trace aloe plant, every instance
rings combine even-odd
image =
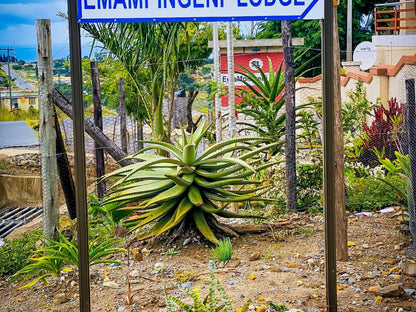
[[[202,123],[188,139],[183,129],[181,142],[177,142],[176,146],[165,142],[145,141],[149,146],[132,156],[128,157],[134,163],[106,175],[104,179],[116,180],[103,200],[102,205],[115,202],[122,202],[121,209],[136,209],[134,213],[125,220],[126,225],[133,230],[138,229],[138,239],[144,239],[159,235],[182,225],[188,225],[195,228],[206,238],[214,244],[219,244],[214,232],[223,232],[224,226],[218,223],[216,216],[229,218],[248,217],[259,217],[231,212],[226,209],[229,202],[272,201],[260,196],[270,188],[266,185],[250,188],[243,188],[247,185],[261,184],[261,182],[249,179],[257,172],[277,163],[273,160],[261,165],[258,160],[253,160],[254,156],[281,143],[267,143],[267,139],[255,137],[248,137],[236,138],[213,145],[199,155],[197,153],[198,147],[209,128]],[[170,157],[153,154],[147,154],[148,151],[163,151],[169,153]],[[143,231],[139,230],[150,223],[154,223],[150,229]]]

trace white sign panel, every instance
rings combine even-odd
[[[247,85],[243,82],[245,81],[249,83],[250,85],[254,85],[248,78],[240,74],[236,73],[234,75],[235,82],[235,86],[245,86]],[[228,87],[229,85],[229,79],[228,74],[221,74],[221,78],[220,82],[224,84],[224,86]],[[262,81],[263,80],[261,74],[257,73],[254,73],[254,74],[258,79]],[[267,78],[269,77],[269,73],[265,73],[265,75]]]
[[[233,21],[256,20],[288,20],[311,19],[322,19],[324,10],[324,0],[78,0],[78,16],[79,22],[132,22],[187,21]]]

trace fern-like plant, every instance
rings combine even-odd
[[[132,230],[140,229],[149,224],[154,224],[151,228],[138,233],[138,239],[146,239],[179,228],[194,227],[207,239],[215,244],[220,243],[214,232],[224,232],[225,226],[219,224],[216,217],[237,218],[242,217],[259,218],[259,216],[238,214],[227,210],[227,204],[231,202],[268,201],[273,200],[260,196],[269,189],[269,185],[243,189],[247,185],[254,185],[262,183],[249,178],[256,173],[276,163],[272,161],[262,164],[253,158],[261,153],[281,144],[277,142],[267,144],[268,139],[256,137],[246,137],[236,138],[218,143],[208,148],[198,155],[197,151],[202,139],[208,130],[203,123],[188,138],[183,130],[181,141],[175,146],[167,143],[155,141],[144,141],[150,145],[135,155],[127,157],[134,163],[108,174],[104,178],[115,182],[103,200],[101,205],[107,205],[111,203],[119,203],[118,209],[134,209],[135,213],[127,218],[126,225]],[[164,151],[169,153],[170,157],[145,153],[151,150],[157,152]]]

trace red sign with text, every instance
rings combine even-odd
[[[236,72],[238,71],[245,72],[237,65],[240,65],[250,70],[254,73],[259,73],[255,66],[256,65],[261,68],[264,73],[268,74],[269,70],[269,63],[268,58],[270,58],[272,62],[274,71],[275,73],[284,59],[283,52],[259,52],[257,53],[235,53],[234,58],[235,82],[236,92],[238,95],[238,89],[244,89],[248,90],[248,87],[241,81],[245,78],[241,75]],[[228,72],[227,57],[226,53],[221,53],[221,75],[220,82],[224,84],[228,88]],[[228,95],[224,95],[222,98],[222,106],[228,106]],[[236,95],[236,104],[241,103],[241,98]]]

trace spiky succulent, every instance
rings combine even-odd
[[[183,130],[181,142],[177,142],[177,146],[163,142],[145,141],[149,146],[129,158],[134,163],[106,175],[104,179],[111,179],[115,181],[104,199],[104,204],[112,202],[122,202],[124,207],[130,204],[128,208],[123,208],[136,211],[124,221],[133,231],[148,224],[154,225],[144,231],[139,231],[138,238],[143,239],[161,234],[179,226],[184,222],[194,225],[201,234],[215,245],[219,242],[214,233],[222,230],[217,221],[216,216],[236,218],[254,216],[234,213],[227,210],[227,204],[231,202],[264,201],[270,200],[260,197],[269,187],[264,185],[256,187],[246,188],[247,185],[262,183],[248,178],[276,162],[270,161],[262,165],[253,157],[279,143],[267,143],[266,139],[250,137],[235,138],[213,145],[198,155],[197,148],[208,129],[202,123],[188,139]],[[167,152],[171,157],[145,153],[149,151]]]

